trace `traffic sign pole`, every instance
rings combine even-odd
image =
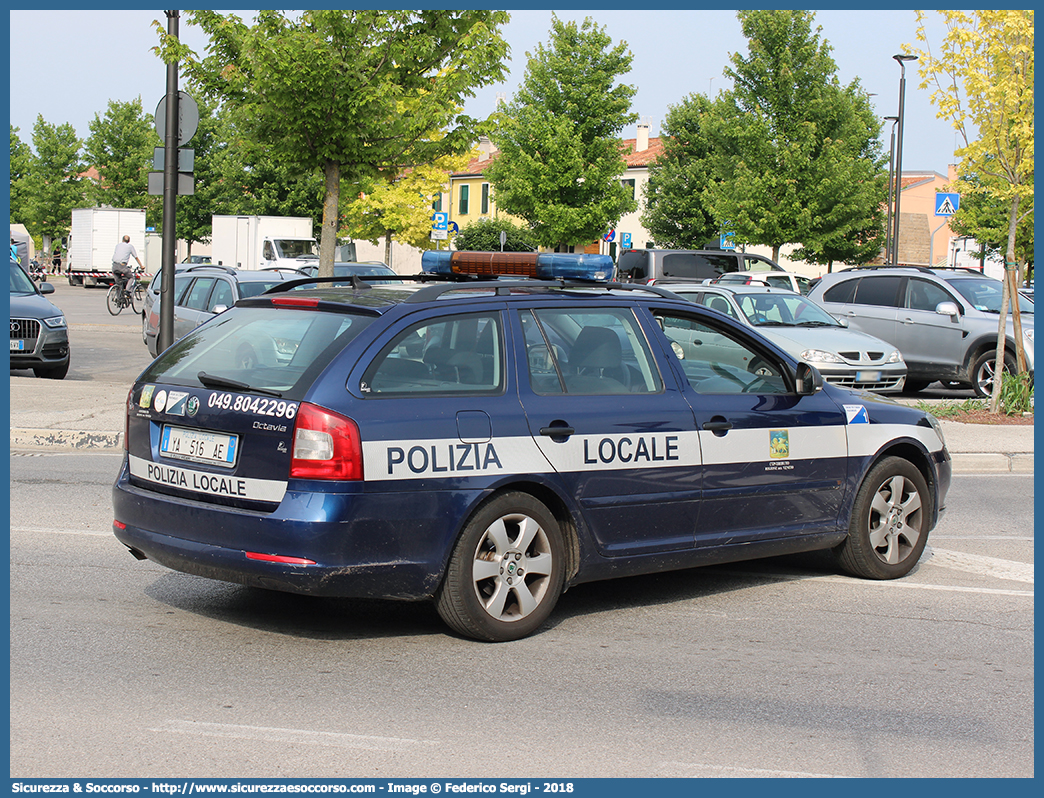
[[[177,153],[179,130],[178,62],[173,61],[167,64],[166,84],[167,88],[165,113],[164,150],[165,155],[163,197],[162,273],[160,299],[160,320],[157,341],[157,352],[162,352],[173,343],[174,289],[174,269],[176,253],[176,200],[178,188],[178,157]],[[167,34],[177,39],[179,32],[179,11],[166,11],[168,23]]]

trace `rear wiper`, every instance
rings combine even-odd
[[[253,387],[246,383],[224,377],[214,375],[210,375],[202,371],[197,374],[197,378],[204,387],[213,388],[222,388],[247,392],[256,393],[281,398],[282,393],[266,389]]]

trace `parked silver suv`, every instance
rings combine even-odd
[[[813,286],[808,296],[854,328],[866,332],[898,347],[908,367],[906,392],[917,392],[936,380],[973,387],[978,396],[988,396],[992,389],[1003,284],[974,270],[931,269],[922,267],[861,267],[824,275]],[[1034,304],[1027,297],[1019,296],[1027,368],[1033,372]],[[1015,371],[1015,340],[1009,305],[1005,368]]]

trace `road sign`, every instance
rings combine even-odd
[[[723,250],[736,250],[735,237],[735,232],[725,232],[720,235],[719,247]]]
[[[199,117],[199,111],[198,106],[194,99],[185,92],[179,90],[178,97],[179,126],[178,133],[178,147],[184,146],[193,136],[198,129]],[[165,120],[166,114],[166,95],[158,103],[154,116],[155,120],[155,128],[161,140],[165,140],[166,132]]]
[[[448,212],[435,212],[432,216],[432,226],[434,231],[444,231],[448,230]]]
[[[604,236],[603,235],[603,240],[607,242],[612,242],[615,238],[616,233],[615,228],[610,227]]]
[[[459,228],[458,224],[454,221],[448,221],[448,231],[454,234],[459,233]]]
[[[632,233],[622,232],[620,235],[620,243],[622,249],[630,249],[632,245]]]
[[[936,192],[935,213],[936,216],[952,216],[959,210],[959,193]]]
[[[187,173],[194,172],[194,149],[185,148],[177,150],[178,156],[178,167],[177,171]],[[165,148],[161,147],[154,147],[153,170],[160,171],[164,171],[165,157]]]

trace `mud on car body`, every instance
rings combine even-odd
[[[324,286],[324,277],[291,281],[236,305],[179,340],[141,374],[128,394],[124,463],[113,489],[115,535],[136,555],[178,570],[225,581],[311,595],[434,601],[443,620],[458,633],[483,640],[505,641],[531,634],[548,618],[564,589],[586,581],[819,549],[833,549],[843,570],[869,579],[903,577],[916,563],[943,508],[951,463],[938,423],[929,414],[879,397],[826,385],[814,367],[796,360],[751,329],[655,287],[601,282],[613,271],[599,256],[444,253],[425,253],[425,273],[392,285]],[[702,330],[716,333],[714,351],[700,351]]]

